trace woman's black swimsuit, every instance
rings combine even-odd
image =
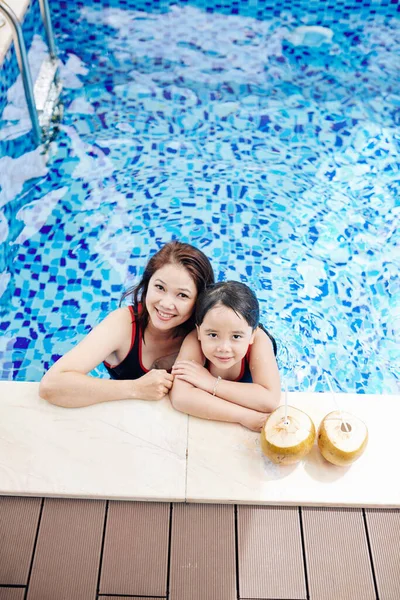
[[[137,324],[135,319],[133,307],[129,306],[132,318],[132,324],[131,345],[128,354],[120,364],[114,367],[105,361],[104,364],[112,379],[125,380],[130,379],[132,380],[140,378],[149,371],[142,365],[142,335],[140,327]]]
[[[120,364],[114,367],[105,361],[104,364],[112,379],[122,380],[137,379],[144,375],[149,371],[142,365],[142,335],[140,327],[136,324],[133,307],[129,306],[132,318],[132,324],[131,345],[128,354]],[[246,382],[251,383],[252,379],[249,366],[251,345],[250,345],[246,355],[242,360],[241,373],[236,381],[241,382]],[[273,345],[275,357],[277,353],[277,345],[275,340],[261,324],[258,326],[267,334]],[[206,363],[206,368],[208,368]]]

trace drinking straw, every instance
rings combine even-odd
[[[347,423],[345,423],[341,409],[337,401],[336,395],[333,389],[332,384],[328,375],[324,370],[324,375],[329,387],[333,397],[334,402],[338,411],[343,424],[347,433],[349,431]]]
[[[285,414],[284,425],[288,425],[289,423],[288,419],[287,418],[288,399],[287,385],[285,382]]]

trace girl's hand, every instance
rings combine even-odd
[[[183,360],[175,363],[172,369],[172,375],[178,379],[184,380],[197,388],[212,394],[216,380],[205,367],[195,361],[189,361]]]
[[[257,411],[250,409],[246,409],[246,412],[241,420],[240,424],[249,429],[256,432],[261,432],[262,429],[266,421],[269,416],[269,413],[261,413]]]
[[[149,400],[159,400],[165,396],[168,392],[171,389],[174,377],[165,370],[159,369],[153,369],[138,379],[133,382],[134,386],[134,397],[138,399]]]

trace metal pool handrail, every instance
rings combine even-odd
[[[36,143],[41,143],[42,139],[42,132],[39,121],[35,100],[30,69],[21,25],[15,13],[4,0],[0,0],[0,13],[4,15],[8,21],[11,27],[16,49],[17,58],[22,78],[27,105],[32,124],[34,138]],[[50,55],[52,60],[57,60],[56,52],[49,10],[48,0],[39,0],[41,13],[45,28]]]
[[[49,0],[39,0],[40,7],[42,18],[44,24],[50,55],[53,61],[57,59],[56,50],[53,32],[48,1]]]
[[[15,44],[18,62],[21,74],[27,103],[32,125],[35,142],[40,143],[41,141],[41,129],[39,123],[38,115],[35,102],[31,75],[27,57],[26,48],[20,23],[17,17],[10,7],[2,0],[0,0],[0,12],[6,17],[11,27]]]

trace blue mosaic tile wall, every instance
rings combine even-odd
[[[14,45],[12,42],[0,70],[0,116],[7,104],[7,92],[15,83],[20,73]],[[32,0],[24,16],[22,23],[25,44],[27,53],[30,51],[34,37],[39,36],[44,40],[45,32],[40,12],[39,0]],[[9,139],[0,137],[0,157],[8,156],[16,159],[22,156],[27,152],[35,149],[35,142],[30,132],[25,135]],[[14,276],[15,270],[16,248],[8,244],[2,244],[0,255],[0,274],[6,270]],[[15,223],[18,210],[27,200],[23,200],[13,203],[7,203],[4,208],[5,220],[10,223]],[[11,280],[0,301],[4,306],[10,301],[15,290],[13,283],[15,277],[11,276]],[[0,190],[3,180],[0,176]],[[4,123],[0,120],[0,130]]]
[[[398,235],[400,89],[399,80],[400,30],[397,4],[368,2],[334,3],[232,3],[230,10],[218,3],[61,2],[53,0],[51,6],[63,68],[65,117],[46,166],[24,137],[11,139],[6,153],[17,179],[28,163],[31,175],[12,191],[0,189],[0,242],[8,257],[0,266],[1,321],[0,377],[39,380],[45,369],[117,305],[122,290],[139,276],[149,255],[173,237],[200,246],[213,261],[218,279],[235,278],[251,284],[260,299],[263,320],[279,341],[279,363],[290,388],[326,390],[322,370],[330,371],[338,390],[376,393],[397,391],[399,379],[399,356],[396,341],[400,332],[396,301],[400,294],[398,262],[395,251]],[[302,28],[311,25],[320,25],[328,30]]]

